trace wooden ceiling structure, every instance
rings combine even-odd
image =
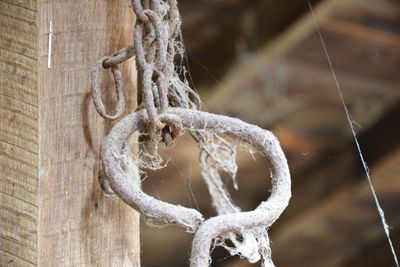
[[[280,267],[295,267],[394,266],[394,262],[360,161],[338,91],[321,44],[314,20],[309,11],[282,32],[284,25],[293,20],[308,7],[305,1],[290,1],[289,5],[275,3],[277,11],[268,18],[266,6],[275,1],[182,1],[185,38],[194,79],[209,111],[234,116],[273,131],[279,138],[288,158],[293,182],[293,196],[289,208],[270,230],[274,263]],[[326,0],[315,6],[315,14],[361,145],[370,168],[375,187],[388,221],[396,251],[400,253],[400,55],[400,3],[388,0]],[[149,173],[150,177],[143,182],[145,190],[158,198],[187,206],[196,207],[209,216],[213,213],[207,190],[200,177],[197,161],[198,152],[190,139],[184,137],[177,141],[176,147],[165,151],[166,157],[171,159],[168,167],[161,172]],[[143,266],[186,266],[192,236],[170,228],[159,230],[142,227]],[[230,192],[244,210],[252,209],[268,195],[268,171],[260,158],[255,161],[245,153],[239,153],[238,157],[240,190]],[[244,32],[249,26],[240,26],[250,19],[250,25],[267,25],[269,19],[284,11],[292,15],[280,20],[274,20],[273,26],[256,29],[257,42],[248,39]],[[252,266],[236,257],[231,258],[216,248],[213,266]],[[297,5],[297,13],[288,9]],[[254,15],[255,10],[263,16]]]

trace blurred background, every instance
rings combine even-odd
[[[180,8],[183,19],[183,33],[193,85],[199,92],[208,111],[233,116],[273,131],[278,137],[288,158],[292,176],[293,196],[289,207],[269,231],[272,244],[273,259],[277,267],[395,266],[354,142],[344,110],[306,0],[180,0]],[[392,0],[321,0],[312,2],[324,38],[372,176],[375,187],[388,221],[396,251],[400,253],[400,2]],[[214,215],[209,195],[200,175],[198,163],[198,149],[189,137],[185,136],[176,141],[176,147],[163,151],[164,158],[169,160],[168,168],[150,174],[143,183],[145,191],[160,199],[198,209],[208,217]],[[172,226],[161,230],[148,227],[142,222],[141,238],[142,267],[187,267],[192,236]],[[269,172],[261,158],[254,160],[245,150],[238,154],[238,172],[239,190],[234,190],[230,180],[226,178],[226,183],[235,201],[245,210],[251,210],[268,197],[270,184]],[[230,257],[223,249],[214,249],[212,266],[260,266],[260,263],[251,265],[237,257]]]

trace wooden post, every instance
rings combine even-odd
[[[89,79],[92,66],[102,55],[109,55],[132,42],[132,32],[134,17],[129,0],[24,0],[20,1],[0,0],[0,210],[0,266],[140,266],[139,255],[138,214],[115,197],[108,197],[103,194],[97,182],[98,170],[98,152],[100,140],[111,125],[106,124],[96,113],[91,100]],[[136,103],[136,77],[133,59],[123,64],[123,71],[129,98],[129,110],[134,110]],[[105,69],[104,88],[113,88],[110,76]],[[51,43],[49,41],[50,23],[52,24]]]

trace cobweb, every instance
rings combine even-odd
[[[378,198],[374,187],[372,181],[368,165],[365,159],[358,140],[356,132],[354,126],[354,122],[351,118],[351,116],[343,95],[338,79],[334,70],[332,61],[330,57],[323,37],[310,0],[307,0],[309,8],[313,18],[324,52],[326,58],[328,62],[335,84],[348,122],[361,162],[363,166],[368,183],[370,187],[371,191],[383,228],[395,263],[397,267],[399,267],[399,263],[398,258],[391,239],[390,234],[389,226],[386,219],[385,215]]]

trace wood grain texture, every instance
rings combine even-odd
[[[37,60],[37,27],[36,20],[37,16],[36,1],[21,1],[1,0],[0,5],[0,137],[0,266],[34,266],[37,262],[37,246],[38,184],[37,166],[38,160],[38,113]]]
[[[89,77],[92,66],[102,55],[109,55],[131,43],[134,16],[128,0],[109,1],[105,0],[77,1],[70,0],[39,1],[39,75],[40,153],[39,170],[40,182],[39,203],[40,207],[38,251],[39,255],[39,266],[139,266],[138,214],[116,198],[104,196],[97,182],[98,170],[98,154],[99,142],[110,126],[96,113],[89,93],[90,89]],[[130,101],[130,109],[135,108],[135,86],[136,82],[134,61],[130,60],[122,66]],[[48,32],[50,19],[53,25],[52,69],[47,69],[48,52]],[[104,71],[104,88],[112,88],[112,83],[109,71]],[[114,96],[110,92],[106,98]]]
[[[104,196],[97,182],[98,170],[98,151],[100,140],[112,126],[97,115],[91,101],[89,77],[92,66],[102,55],[109,55],[132,42],[132,32],[134,17],[129,0],[110,1],[106,0],[79,1],[65,0],[56,1],[32,0],[17,1],[0,0],[0,222],[0,266],[140,266],[139,253],[138,214],[116,198]],[[130,111],[136,108],[136,73],[134,61],[130,60],[122,66],[129,97],[128,104]],[[52,67],[47,69],[49,21],[53,23],[53,37],[51,58]],[[112,89],[111,74],[104,70],[104,88]],[[106,99],[114,98],[113,89],[103,93]]]

